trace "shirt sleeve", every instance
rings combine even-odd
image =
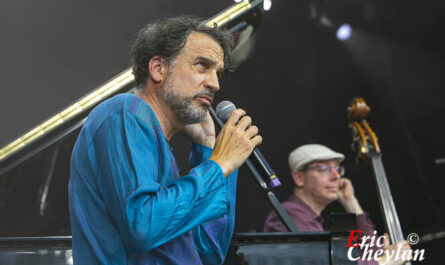
[[[222,264],[229,248],[233,232],[235,215],[236,195],[236,187],[238,170],[235,171],[224,179],[224,188],[226,189],[229,199],[229,208],[227,213],[223,217],[214,219],[197,226],[192,232],[194,241],[203,264]],[[190,166],[194,167],[207,160],[213,149],[202,145],[192,143],[191,148],[191,152],[189,162]]]
[[[292,204],[288,202],[280,204],[287,213],[295,225],[299,232],[309,232],[324,231],[322,224],[315,218],[311,217],[310,213],[306,210],[292,206]],[[284,224],[274,210],[269,213],[264,226],[264,232],[289,232],[288,228]]]
[[[114,114],[104,121],[95,133],[93,143],[97,155],[98,169],[98,188],[111,218],[115,223],[121,235],[124,244],[127,249],[134,252],[143,253],[155,248],[207,221],[221,217],[227,214],[229,205],[222,170],[215,162],[208,160],[195,167],[186,175],[175,180],[167,187],[162,187],[159,180],[165,176],[161,176],[158,153],[162,152],[158,144],[152,123],[143,120],[133,113],[129,112],[124,112],[120,114]]]
[[[264,227],[264,232],[288,232],[288,230],[284,225],[282,221],[280,220],[274,210],[268,214]]]
[[[364,213],[360,214],[357,214],[356,216],[356,220],[357,228],[360,230],[362,230],[363,235],[367,235],[369,236],[373,235],[374,230],[374,225],[370,218],[369,217],[368,213]]]

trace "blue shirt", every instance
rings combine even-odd
[[[71,158],[71,176],[69,184],[69,201],[74,263],[78,265],[108,264],[222,264],[230,243],[234,225],[234,218],[236,187],[236,172],[225,178],[219,165],[208,159],[212,150],[204,145],[192,144],[189,162],[193,169],[186,175],[180,177],[169,143],[164,137],[159,122],[148,104],[138,97],[128,94],[121,94],[103,102],[91,112],[77,139]]]

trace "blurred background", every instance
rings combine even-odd
[[[254,33],[249,48],[251,55],[232,71],[224,76],[215,101],[229,100],[247,111],[259,128],[264,140],[260,148],[284,185],[274,190],[280,200],[286,199],[293,190],[287,166],[287,154],[297,146],[308,143],[320,143],[345,154],[346,176],[352,180],[359,200],[380,231],[384,230],[372,172],[368,163],[355,163],[346,109],[352,97],[363,97],[372,109],[368,120],[379,138],[388,179],[404,233],[418,233],[424,239],[419,248],[426,247],[427,264],[439,264],[440,250],[444,248],[445,189],[445,88],[445,3],[439,0],[418,1],[386,0],[275,0]],[[0,147],[5,145],[130,66],[129,51],[138,29],[150,21],[170,15],[189,14],[209,18],[234,3],[228,0],[99,1],[3,0],[0,4],[0,81],[0,120],[1,124]],[[49,149],[47,158],[28,160],[28,165],[0,171],[0,236],[70,235],[66,193],[70,149],[75,138],[59,147],[58,156]],[[239,173],[236,227],[237,232],[261,231],[270,207],[266,197],[245,166]],[[187,172],[187,142],[179,135],[172,140],[176,157],[183,173]],[[341,207],[335,203],[325,211],[341,211]],[[53,164],[55,158],[57,162],[55,167],[37,167],[43,164]],[[47,170],[55,172],[49,181]],[[42,194],[46,194],[42,215]]]

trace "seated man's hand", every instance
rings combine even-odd
[[[355,198],[354,190],[353,186],[350,180],[346,178],[342,178],[338,181],[340,181],[339,185],[338,200],[343,207],[344,207],[346,211],[350,213],[361,214],[363,213],[363,210],[360,205],[356,197]]]
[[[387,233],[385,233],[384,246],[383,245],[384,254],[380,256],[379,255],[378,261],[379,265],[401,265],[405,263],[406,261],[400,258],[405,250],[406,251],[411,250],[410,246],[406,240],[401,241],[397,242],[394,244],[390,245],[389,237]],[[400,256],[398,260],[396,260],[396,252],[400,245]],[[386,253],[389,253],[389,256],[386,255]],[[394,253],[394,255],[391,254]]]

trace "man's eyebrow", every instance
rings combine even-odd
[[[208,64],[212,65],[216,65],[217,63],[216,61],[207,57],[202,56],[198,56],[197,59],[198,61],[202,61]]]
[[[197,61],[201,61],[206,63],[207,64],[212,65],[212,66],[217,64],[218,63],[214,60],[210,58],[203,56],[198,56],[197,59]],[[218,74],[222,75],[222,74],[224,71],[224,67],[222,67],[217,70]]]

